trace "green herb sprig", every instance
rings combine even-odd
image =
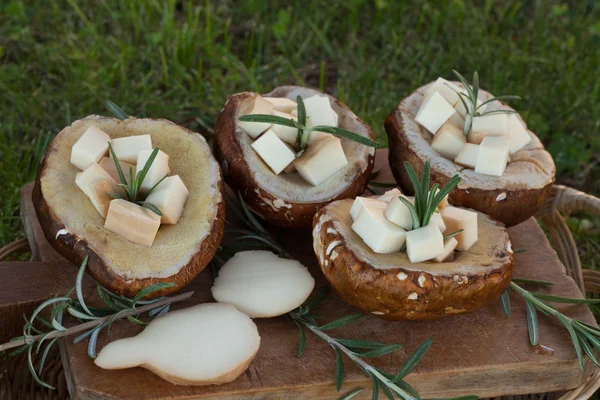
[[[546,302],[574,304],[600,304],[600,299],[590,299],[572,298],[531,292],[521,287],[517,283],[545,286],[552,286],[553,282],[514,278],[510,284],[509,289],[502,294],[500,298],[501,307],[505,315],[510,316],[511,312],[509,292],[513,291],[521,296],[525,302],[526,310],[526,315],[530,344],[536,347],[539,343],[539,334],[538,311],[545,316],[551,316],[559,320],[569,333],[578,358],[580,368],[584,369],[584,355],[600,368],[600,364],[593,350],[600,351],[600,329],[584,322],[567,316],[560,312],[553,306]]]
[[[140,200],[140,191],[144,180],[148,172],[158,153],[159,149],[155,147],[144,165],[143,169],[134,176],[132,167],[129,167],[129,181],[126,179],[115,153],[110,142],[108,142],[109,151],[114,162],[119,176],[120,182],[117,186],[123,188],[127,198],[125,199],[120,195],[116,193],[105,193],[110,197],[118,199],[123,199],[147,208],[156,214],[162,216],[161,210],[156,206],[144,200]],[[146,194],[146,199],[152,192],[169,174],[165,174]]]
[[[406,160],[404,164],[414,189],[414,204],[402,196],[398,198],[408,207],[412,217],[413,223],[412,229],[416,229],[428,225],[432,216],[440,202],[457,186],[461,179],[458,175],[455,175],[439,190],[439,184],[434,184],[429,190],[430,182],[430,162],[425,162],[421,178],[419,179],[414,169]]]
[[[473,118],[479,116],[498,114],[506,114],[517,113],[513,110],[503,109],[494,110],[485,112],[480,110],[487,104],[497,100],[520,100],[521,96],[509,95],[501,95],[493,97],[478,105],[479,80],[478,73],[474,71],[473,78],[473,82],[472,87],[458,71],[453,70],[454,73],[463,85],[466,92],[457,90],[450,86],[449,87],[457,93],[466,111],[465,122],[463,129],[463,134],[467,135],[471,129]]]
[[[364,145],[371,147],[379,148],[383,147],[381,144],[368,138],[342,128],[332,126],[320,125],[309,127],[307,123],[308,115],[307,117],[305,105],[301,96],[297,96],[298,112],[298,121],[291,118],[287,118],[265,114],[254,114],[242,116],[238,118],[239,121],[250,122],[258,122],[275,124],[299,129],[298,130],[297,143],[299,151],[296,155],[297,158],[306,149],[311,133],[316,131],[330,134],[338,137],[345,138]]]
[[[86,257],[81,265],[76,278],[75,286],[64,295],[46,300],[35,309],[30,317],[24,315],[25,323],[22,336],[14,338],[9,342],[0,346],[0,352],[16,347],[20,347],[9,353],[8,356],[15,356],[24,352],[28,352],[27,361],[30,373],[36,382],[40,385],[51,390],[56,389],[42,380],[41,376],[49,351],[59,338],[80,333],[72,342],[77,343],[88,339],[88,355],[92,358],[96,358],[96,348],[98,336],[104,328],[108,328],[108,334],[114,321],[125,318],[137,325],[148,325],[136,316],[148,312],[148,317],[157,317],[168,312],[172,303],[188,299],[194,292],[189,292],[169,298],[163,297],[150,300],[143,300],[147,296],[160,290],[174,286],[176,284],[161,282],[151,285],[142,290],[132,299],[112,293],[96,282],[96,288],[100,297],[107,307],[103,308],[97,308],[86,305],[83,294],[83,278],[89,257]],[[68,328],[63,325],[63,318],[65,311],[83,323]],[[33,357],[34,352],[42,355],[38,368],[34,368]],[[49,319],[42,317],[41,312],[52,306]],[[48,328],[48,330],[39,329],[35,325]]]

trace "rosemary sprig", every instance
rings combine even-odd
[[[132,167],[129,168],[129,181],[126,179],[115,153],[110,142],[108,144],[110,154],[115,164],[116,169],[119,176],[120,182],[117,186],[123,188],[127,198],[125,199],[120,195],[116,193],[106,193],[109,197],[127,200],[143,207],[147,208],[156,214],[162,217],[162,213],[158,207],[139,198],[142,185],[145,178],[160,149],[155,148],[146,162],[142,170],[137,172],[136,176],[134,178]],[[162,178],[146,193],[145,198],[147,198],[152,192],[168,175],[167,174]]]
[[[478,73],[474,71],[473,78],[473,82],[472,87],[458,71],[453,70],[453,72],[464,86],[464,91],[458,91],[449,85],[457,94],[466,111],[465,122],[463,129],[464,135],[467,135],[471,129],[473,118],[479,116],[498,114],[506,114],[517,113],[514,110],[502,109],[484,112],[485,111],[478,111],[487,104],[497,100],[520,100],[521,96],[509,95],[501,95],[493,97],[478,105],[479,80]]]
[[[538,311],[545,316],[552,316],[560,321],[570,334],[579,362],[580,368],[584,369],[584,355],[588,357],[596,366],[600,367],[600,364],[593,350],[600,351],[600,328],[595,327],[579,320],[566,316],[551,305],[547,304],[546,301],[561,303],[576,304],[600,304],[600,299],[587,299],[571,298],[544,294],[527,291],[517,284],[516,281],[528,284],[536,284],[544,286],[552,285],[551,282],[523,279],[513,279],[508,290],[502,294],[500,298],[501,306],[504,313],[510,317],[510,310],[509,291],[512,290],[521,296],[525,302],[527,322],[530,342],[532,346],[539,345],[539,340]]]
[[[302,97],[297,95],[298,113],[298,121],[282,117],[265,114],[254,114],[238,117],[238,121],[271,123],[298,129],[297,143],[299,151],[295,156],[299,156],[306,148],[311,132],[317,131],[331,134],[338,137],[345,138],[370,147],[380,148],[383,147],[380,143],[342,128],[331,126],[321,125],[309,127],[307,123],[307,118],[305,106]]]
[[[22,336],[13,339],[9,342],[0,346],[0,352],[19,347],[8,355],[13,356],[28,351],[27,361],[30,372],[37,383],[49,389],[55,389],[40,378],[50,349],[56,342],[58,338],[81,333],[72,342],[77,343],[88,338],[88,355],[94,359],[96,355],[96,345],[99,334],[103,329],[108,327],[110,335],[110,328],[116,320],[126,318],[131,322],[138,325],[146,325],[146,322],[140,320],[135,316],[148,312],[150,317],[159,316],[169,311],[170,304],[187,299],[194,293],[192,292],[185,293],[171,298],[163,297],[151,300],[142,299],[157,291],[174,286],[174,284],[161,282],[152,285],[140,291],[132,300],[111,292],[97,283],[97,293],[108,308],[97,308],[88,306],[84,300],[83,291],[83,278],[88,258],[86,257],[82,263],[78,272],[75,284],[64,296],[52,298],[45,301],[37,307],[29,318],[24,315],[25,323]],[[79,320],[84,322],[68,328],[63,326],[63,318],[65,310]],[[33,352],[39,355],[44,348],[39,366],[36,372],[33,362]],[[49,322],[44,318],[40,314],[52,305]],[[37,322],[49,330],[43,331],[33,325]],[[71,297],[75,292],[75,298]]]
[[[439,185],[435,184],[429,189],[430,179],[430,165],[428,161],[425,162],[422,175],[420,181],[412,166],[406,160],[404,164],[414,189],[414,204],[407,199],[401,196],[399,198],[408,208],[411,213],[413,221],[413,225],[412,229],[417,229],[429,224],[431,217],[436,210],[440,202],[457,186],[461,179],[458,175],[454,175],[442,188],[438,190]]]

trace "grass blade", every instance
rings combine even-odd
[[[398,383],[403,380],[405,376],[409,374],[420,361],[424,355],[430,347],[432,343],[432,339],[428,337],[415,351],[407,360],[392,381],[394,383]]]
[[[500,303],[502,310],[506,316],[510,316],[511,314],[510,299],[509,294],[509,290],[507,289],[500,297]]]
[[[538,320],[536,310],[534,306],[530,301],[525,299],[526,310],[526,314],[529,336],[531,345],[536,346],[539,342],[539,331]]]
[[[287,118],[273,115],[265,114],[249,114],[251,115],[240,116],[237,120],[244,122],[253,122],[270,123],[295,128],[296,127],[295,120]]]
[[[323,325],[318,328],[324,331],[339,328],[346,325],[356,321],[364,317],[364,313],[356,313],[345,316],[333,321]]]
[[[129,118],[129,116],[124,111],[124,110],[115,103],[110,100],[106,99],[105,103],[109,111],[117,118],[121,120],[125,120]]]
[[[338,137],[345,138],[364,145],[371,147],[378,148],[382,148],[383,145],[375,141],[368,138],[342,128],[330,126],[318,125],[319,126],[312,127],[309,131],[315,131],[327,133],[331,134]]]

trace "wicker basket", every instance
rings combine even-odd
[[[582,211],[600,215],[600,199],[564,186],[554,185],[550,195],[537,215],[548,230],[555,248],[566,269],[566,273],[572,276],[582,292],[596,295],[600,294],[600,271],[586,270],[582,268],[577,249],[576,244],[561,212]],[[56,346],[49,355],[41,378],[56,387],[54,391],[43,388],[35,383],[28,370],[24,354],[14,358],[0,357],[0,400],[47,400],[68,399],[69,396],[60,357]],[[567,392],[556,392],[517,396],[503,396],[497,399],[512,400],[562,400],[589,399],[600,387],[600,370],[591,375],[580,387]],[[0,249],[0,261],[8,257],[28,251],[27,240],[23,239]]]

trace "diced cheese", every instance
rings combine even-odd
[[[296,145],[298,134],[298,128],[281,125],[277,124],[273,124],[271,129],[280,139],[289,144],[293,146]],[[297,118],[292,116],[289,114],[275,110],[273,110],[272,115],[278,116],[284,118],[297,120]]]
[[[121,183],[119,174],[116,167],[115,162],[112,158],[104,157],[100,160],[99,164],[113,179],[119,183]],[[129,183],[129,170],[131,167],[133,174],[134,179],[136,175],[136,166],[132,164],[123,161],[117,160],[120,166],[127,182]]]
[[[467,210],[450,206],[449,206],[439,211],[446,225],[446,232],[449,234],[456,232],[462,229],[464,231],[453,237],[458,241],[457,250],[462,251],[469,250],[476,242],[478,238],[478,234],[477,213]]]
[[[449,238],[444,240],[444,251],[440,254],[432,259],[434,260],[432,261],[440,263],[444,262],[450,259],[454,252],[458,244],[458,241],[453,237]]]
[[[75,181],[76,184],[90,200],[102,217],[106,217],[106,209],[111,199],[106,193],[115,193],[120,195],[124,195],[123,189],[116,186],[117,182],[102,168],[97,164],[92,164],[82,172],[77,173]]]
[[[252,147],[273,172],[277,175],[283,171],[288,165],[294,161],[295,155],[293,151],[274,133],[272,129],[270,129],[258,139],[252,143]]]
[[[442,234],[435,224],[430,224],[423,227],[410,231],[406,232],[406,252],[411,263],[418,263],[432,259],[442,253],[444,249],[444,242]]]
[[[471,129],[467,137],[468,141],[471,143],[480,144],[485,136],[507,136],[507,114],[493,114],[491,115],[479,116],[474,117]]]
[[[183,213],[184,206],[188,197],[189,192],[182,180],[177,174],[166,178],[149,194],[145,201],[159,208],[162,214],[161,223],[166,224],[176,224]]]
[[[152,150],[152,141],[150,135],[141,135],[137,136],[132,136],[113,139],[111,145],[118,160],[132,164],[137,162],[138,155],[141,151]]]
[[[509,154],[509,141],[507,137],[503,136],[489,136],[484,138],[479,148],[477,160],[475,168],[475,172],[488,175],[502,176],[506,167]]]
[[[271,97],[263,97],[263,99],[269,102],[273,105],[273,109],[280,112],[289,113],[293,111],[293,110],[297,108],[297,103],[292,100],[287,98]]]
[[[376,253],[385,254],[399,252],[405,243],[406,234],[405,230],[389,221],[385,218],[383,209],[376,207],[363,207],[352,225],[352,229],[365,243],[369,247]]]
[[[108,134],[96,127],[94,126],[88,128],[72,147],[70,163],[81,170],[84,170],[92,164],[98,163],[98,162],[106,153],[108,149],[108,144],[111,140]]]
[[[457,92],[461,92],[463,89],[451,82],[439,77],[435,82],[427,91],[424,96],[427,97],[437,91],[450,105],[455,106],[459,100],[459,96]]]
[[[169,156],[165,153],[159,150],[142,183],[140,191],[145,194],[166,175],[170,174],[170,169],[168,164]],[[141,172],[149,158],[153,150],[143,150],[138,154],[136,170],[138,173]]]
[[[454,108],[455,108],[458,114],[464,119],[466,114],[466,109],[464,106],[463,101],[460,100],[457,103]],[[479,98],[477,101],[477,112],[481,113],[484,112],[487,107],[487,104],[482,106],[480,105],[483,103]],[[462,100],[464,100],[468,107],[469,107],[469,111],[470,111],[472,107],[472,103],[471,102],[468,98],[462,97]],[[463,90],[463,94],[467,92]]]
[[[402,193],[398,188],[394,188],[385,192],[383,195],[381,195],[376,199],[384,201],[388,203],[396,197],[397,197],[403,194]]]
[[[461,130],[461,133],[464,129],[465,121],[463,117],[457,112],[451,116],[447,122],[455,126]]]
[[[291,116],[292,114],[292,116],[297,118],[298,117],[298,113],[297,109],[295,109],[291,111],[290,114]]]
[[[380,208],[384,209],[387,207],[387,203],[383,201],[371,198],[362,197],[358,196],[360,197],[356,197],[350,210],[350,213],[352,220],[356,220],[357,216],[364,206]]]
[[[415,118],[415,121],[427,129],[430,133],[435,134],[444,123],[456,112],[450,103],[448,103],[437,91],[426,98],[425,98]]]
[[[314,95],[304,100],[307,118],[307,127],[312,127],[321,125],[330,126],[337,126],[337,120],[335,116],[328,97],[324,96]],[[311,131],[308,141],[309,145],[322,138],[330,136],[329,134],[317,131]]]
[[[321,184],[347,165],[347,161],[340,139],[331,135],[327,135],[326,137],[309,145],[302,155],[294,160],[294,164],[298,172],[306,181],[314,186]]]
[[[390,221],[406,230],[411,230],[413,226],[413,221],[411,213],[409,209],[399,198],[399,196],[392,199],[387,207],[384,212],[385,217]],[[407,199],[404,195],[403,197],[408,200],[412,203],[414,201]]]
[[[255,114],[265,114],[270,115],[274,107],[272,103],[257,95],[252,99],[248,100],[240,111],[240,116]],[[237,125],[252,138],[256,138],[271,127],[271,123],[255,122],[241,121],[237,120]]]
[[[454,160],[454,159],[465,145],[466,139],[463,131],[448,121],[445,122],[434,136],[431,145],[434,150],[447,159]]]
[[[444,233],[447,228],[441,215],[439,212],[434,212],[431,216],[429,224],[432,224],[438,227],[441,233]]]
[[[512,154],[519,150],[530,142],[532,139],[527,130],[523,124],[515,114],[510,114],[508,117],[508,128],[509,144],[509,148],[510,154]]]
[[[468,168],[474,169],[476,165],[480,146],[475,144],[466,143],[458,154],[455,159],[455,163]]]
[[[119,199],[115,199],[110,203],[104,227],[108,230],[120,235],[129,241],[148,247],[152,246],[154,240],[160,226],[161,217],[148,209],[140,206],[131,202]]]

